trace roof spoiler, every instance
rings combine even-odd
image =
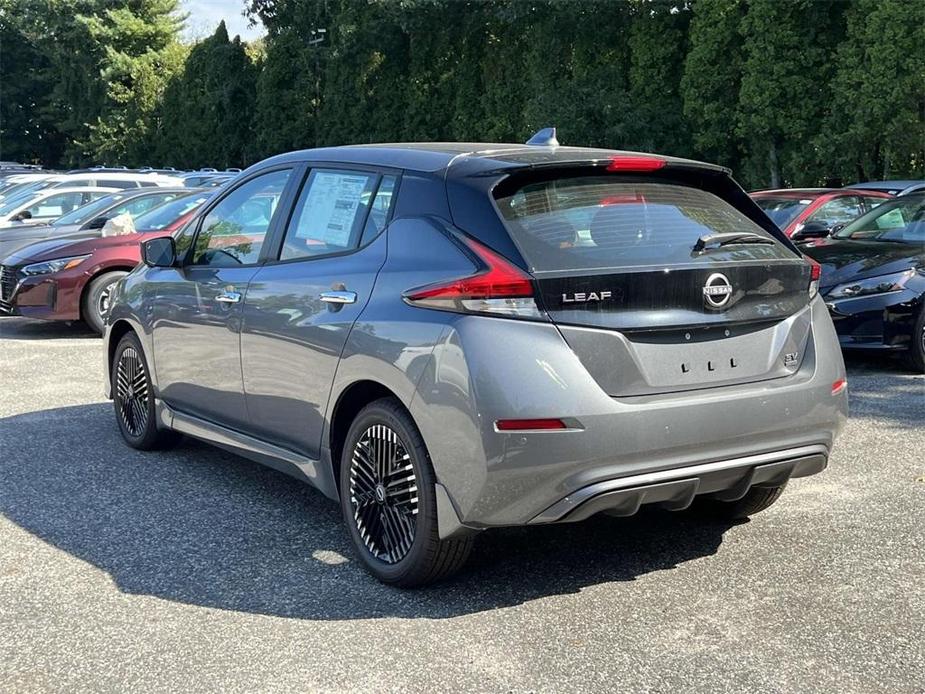
[[[543,146],[556,147],[560,145],[556,137],[556,127],[547,127],[535,133],[526,143],[526,145],[533,146]]]

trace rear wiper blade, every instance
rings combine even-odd
[[[731,244],[767,244],[772,245],[776,242],[773,239],[750,232],[732,232],[728,233],[708,234],[699,237],[692,249],[696,253],[697,253]]]

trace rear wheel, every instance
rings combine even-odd
[[[912,341],[907,356],[906,360],[913,369],[921,373],[925,372],[925,308],[923,308],[914,327]]]
[[[786,487],[786,483],[780,486],[766,487],[753,487],[740,499],[733,501],[722,501],[714,499],[708,499],[698,500],[695,505],[695,510],[702,515],[722,520],[743,520],[766,509],[778,500]]]
[[[178,441],[179,435],[172,431],[157,428],[151,380],[147,365],[141,345],[136,335],[130,332],[121,339],[116,348],[111,367],[111,386],[116,417],[122,436],[129,446],[142,450],[149,450],[168,447]]]
[[[394,398],[384,398],[367,405],[357,416],[350,427],[343,450],[340,471],[340,491],[343,516],[358,555],[367,570],[382,582],[402,587],[416,587],[437,581],[457,571],[467,559],[472,543],[472,538],[441,540],[438,534],[434,475],[423,440],[412,419]]]
[[[82,316],[90,328],[99,334],[104,333],[106,317],[108,313],[110,292],[116,282],[129,273],[123,271],[112,271],[100,275],[91,281],[84,293],[82,304]]]

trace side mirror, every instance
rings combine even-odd
[[[12,219],[12,221],[23,221],[28,220],[32,218],[32,213],[28,210],[24,210],[16,214]]]
[[[145,265],[152,267],[175,267],[177,260],[175,242],[172,236],[165,236],[151,239],[142,243],[141,251],[142,259]]]
[[[831,229],[824,221],[808,221],[797,231],[793,234],[792,239],[796,240],[803,239],[824,238],[829,236]]]
[[[102,229],[105,225],[108,220],[105,216],[100,216],[90,221],[87,225],[87,229]]]

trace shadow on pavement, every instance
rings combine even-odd
[[[298,480],[189,439],[171,452],[141,453],[125,447],[117,431],[109,403],[60,408],[0,419],[0,512],[13,523],[54,546],[107,572],[122,591],[207,607],[295,618],[341,620],[387,617],[440,619],[513,605],[550,595],[577,592],[586,586],[633,579],[715,553],[729,524],[713,524],[666,512],[651,511],[629,519],[594,518],[584,523],[529,529],[503,529],[482,534],[467,568],[451,581],[419,591],[403,591],[383,586],[367,575],[353,558],[337,505]]]
[[[95,333],[85,324],[79,321],[42,321],[22,318],[14,316],[0,316],[0,339],[9,340],[40,340],[63,339],[100,339],[99,335]]]

